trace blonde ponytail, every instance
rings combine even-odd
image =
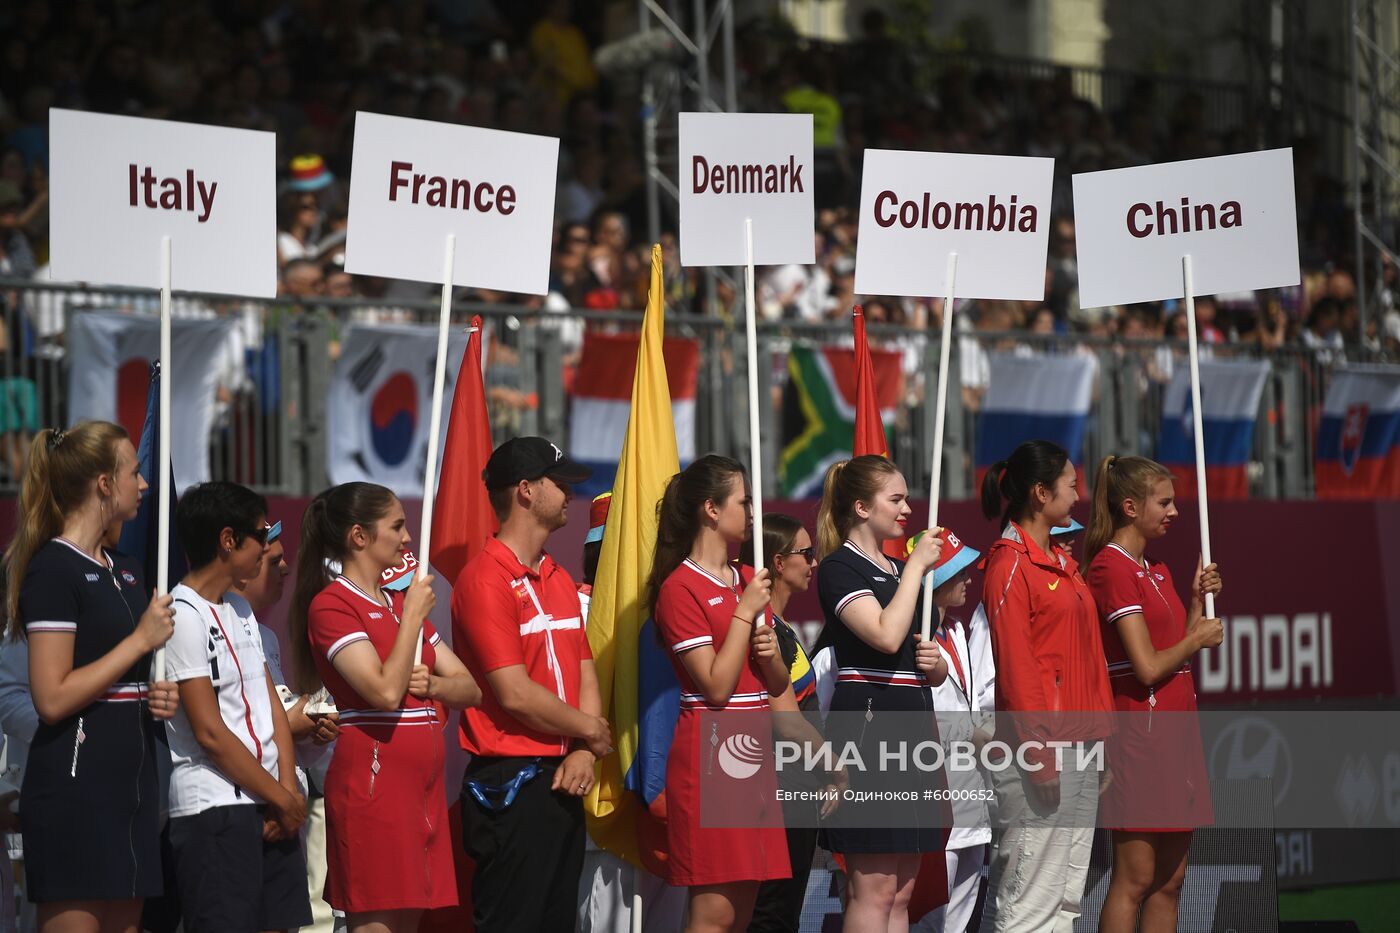
[[[24,637],[24,623],[19,614],[20,591],[31,560],[42,546],[62,532],[66,516],[80,507],[91,493],[91,481],[102,475],[115,475],[117,468],[117,443],[129,436],[120,425],[101,421],[84,421],[64,432],[48,428],[39,430],[31,446],[19,497],[16,532],[4,556],[6,628],[9,639]]]

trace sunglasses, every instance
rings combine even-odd
[[[812,546],[809,547],[779,552],[782,556],[794,556],[801,555],[808,563],[817,563],[817,558],[815,554],[815,548]]]
[[[281,529],[280,520],[275,526],[270,524],[265,524],[259,528],[245,531],[242,533],[258,542],[259,546],[266,547],[270,540],[275,540],[280,533]]]

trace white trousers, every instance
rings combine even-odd
[[[643,930],[649,933],[670,933],[681,928],[688,900],[688,889],[672,887],[653,874],[638,870],[605,850],[599,849],[588,838],[579,888],[578,933],[630,933],[634,891],[640,878],[643,918]]]
[[[989,894],[982,927],[995,933],[1071,933],[1079,914],[1090,861],[1098,802],[1098,771],[1065,769],[1060,775],[1060,804],[1057,812],[1037,813],[1028,802],[1025,779],[1015,767],[993,773],[1003,834],[992,860]]]

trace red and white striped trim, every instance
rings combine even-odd
[[[428,644],[432,645],[436,647],[442,642],[441,635],[435,630],[428,639]]]
[[[886,555],[880,555],[885,558],[886,564],[882,565],[863,550],[848,539],[844,542],[844,546],[867,561],[881,573],[889,574],[898,580],[900,575],[899,571]]]
[[[1128,615],[1136,613],[1141,613],[1144,611],[1142,605],[1129,605],[1118,609],[1110,613],[1107,618],[1107,622],[1113,622]]]
[[[112,685],[98,700],[104,702],[136,702],[149,698],[149,685],[144,683],[120,682]]]
[[[385,725],[406,726],[433,725],[438,722],[435,709],[429,706],[394,710],[356,709],[339,711],[339,721],[341,725]]]
[[[683,559],[683,564],[713,583],[730,590],[735,590],[739,587],[741,579],[737,571],[730,567],[729,569],[733,576],[733,582],[727,583],[712,574],[690,558]]]
[[[893,671],[874,669],[844,667],[839,669],[837,676],[837,683],[870,683],[893,686],[926,687],[927,683],[922,674],[916,671]]]
[[[100,561],[91,554],[83,549],[73,542],[66,538],[61,536],[57,536],[53,540],[67,547],[89,561],[105,569],[111,569],[113,565],[110,557],[104,548],[103,553],[104,561]]]
[[[839,616],[846,606],[858,598],[865,596],[874,596],[873,591],[869,589],[860,589],[847,594],[840,599],[835,608],[835,613]]]
[[[712,705],[700,694],[682,693],[680,706],[684,709],[704,709],[716,711],[725,710],[766,709],[769,705],[768,695],[765,691],[754,693],[736,693],[732,695],[728,703],[718,706]]]
[[[39,632],[70,633],[76,633],[78,623],[69,621],[36,621],[25,624],[26,634],[33,634]]]
[[[368,634],[362,630],[347,634],[336,640],[328,649],[326,655],[328,661],[333,661],[336,654],[349,645],[355,642],[365,640],[370,640]]]
[[[1134,673],[1132,662],[1128,661],[1112,662],[1107,665],[1107,670],[1110,677],[1115,677],[1122,676]],[[1189,673],[1191,669],[1188,663],[1172,673]]]
[[[680,653],[702,645],[713,644],[713,638],[709,635],[705,635],[683,640],[672,645],[671,649],[673,653]]]

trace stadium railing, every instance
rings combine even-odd
[[[268,494],[306,495],[328,485],[326,404],[334,370],[333,347],[344,328],[386,322],[432,322],[438,302],[365,299],[261,300],[177,292],[172,305],[176,318],[233,318],[244,337],[245,363],[222,375],[209,449],[211,477],[237,480]],[[964,397],[959,369],[970,348],[1024,355],[1085,354],[1098,361],[1083,455],[1088,469],[1106,452],[1154,454],[1161,420],[1167,368],[1185,365],[1185,345],[1178,341],[1108,339],[1077,335],[964,331],[954,339],[945,449],[944,496],[955,499],[976,496],[977,391]],[[65,342],[71,316],[102,310],[154,316],[159,304],[153,291],[0,280],[4,317],[0,363],[0,494],[18,492],[18,446],[39,427],[68,424],[73,367],[99,363],[72,359]],[[464,327],[474,313],[488,320],[493,345],[515,358],[510,378],[518,401],[491,401],[495,439],[537,432],[568,444],[570,399],[564,377],[584,331],[629,332],[640,327],[640,312],[550,311],[459,301],[453,305],[454,326]],[[1252,344],[1234,343],[1207,348],[1216,357],[1262,358],[1270,363],[1248,469],[1250,496],[1295,499],[1312,497],[1314,433],[1331,370],[1340,355],[1293,345],[1269,353]],[[749,462],[744,332],[736,317],[700,316],[671,309],[666,334],[697,340],[701,356],[696,388],[695,450],[724,452]],[[885,325],[870,325],[872,347],[900,350],[905,371],[890,438],[891,454],[916,490],[927,486],[932,451],[933,405],[938,339],[921,330]],[[788,358],[793,346],[850,346],[850,322],[765,321],[759,325],[761,379],[775,402],[760,406],[766,489],[780,492],[779,464],[784,444],[783,393],[788,390]],[[488,392],[506,376],[505,367],[493,367],[488,350]]]

